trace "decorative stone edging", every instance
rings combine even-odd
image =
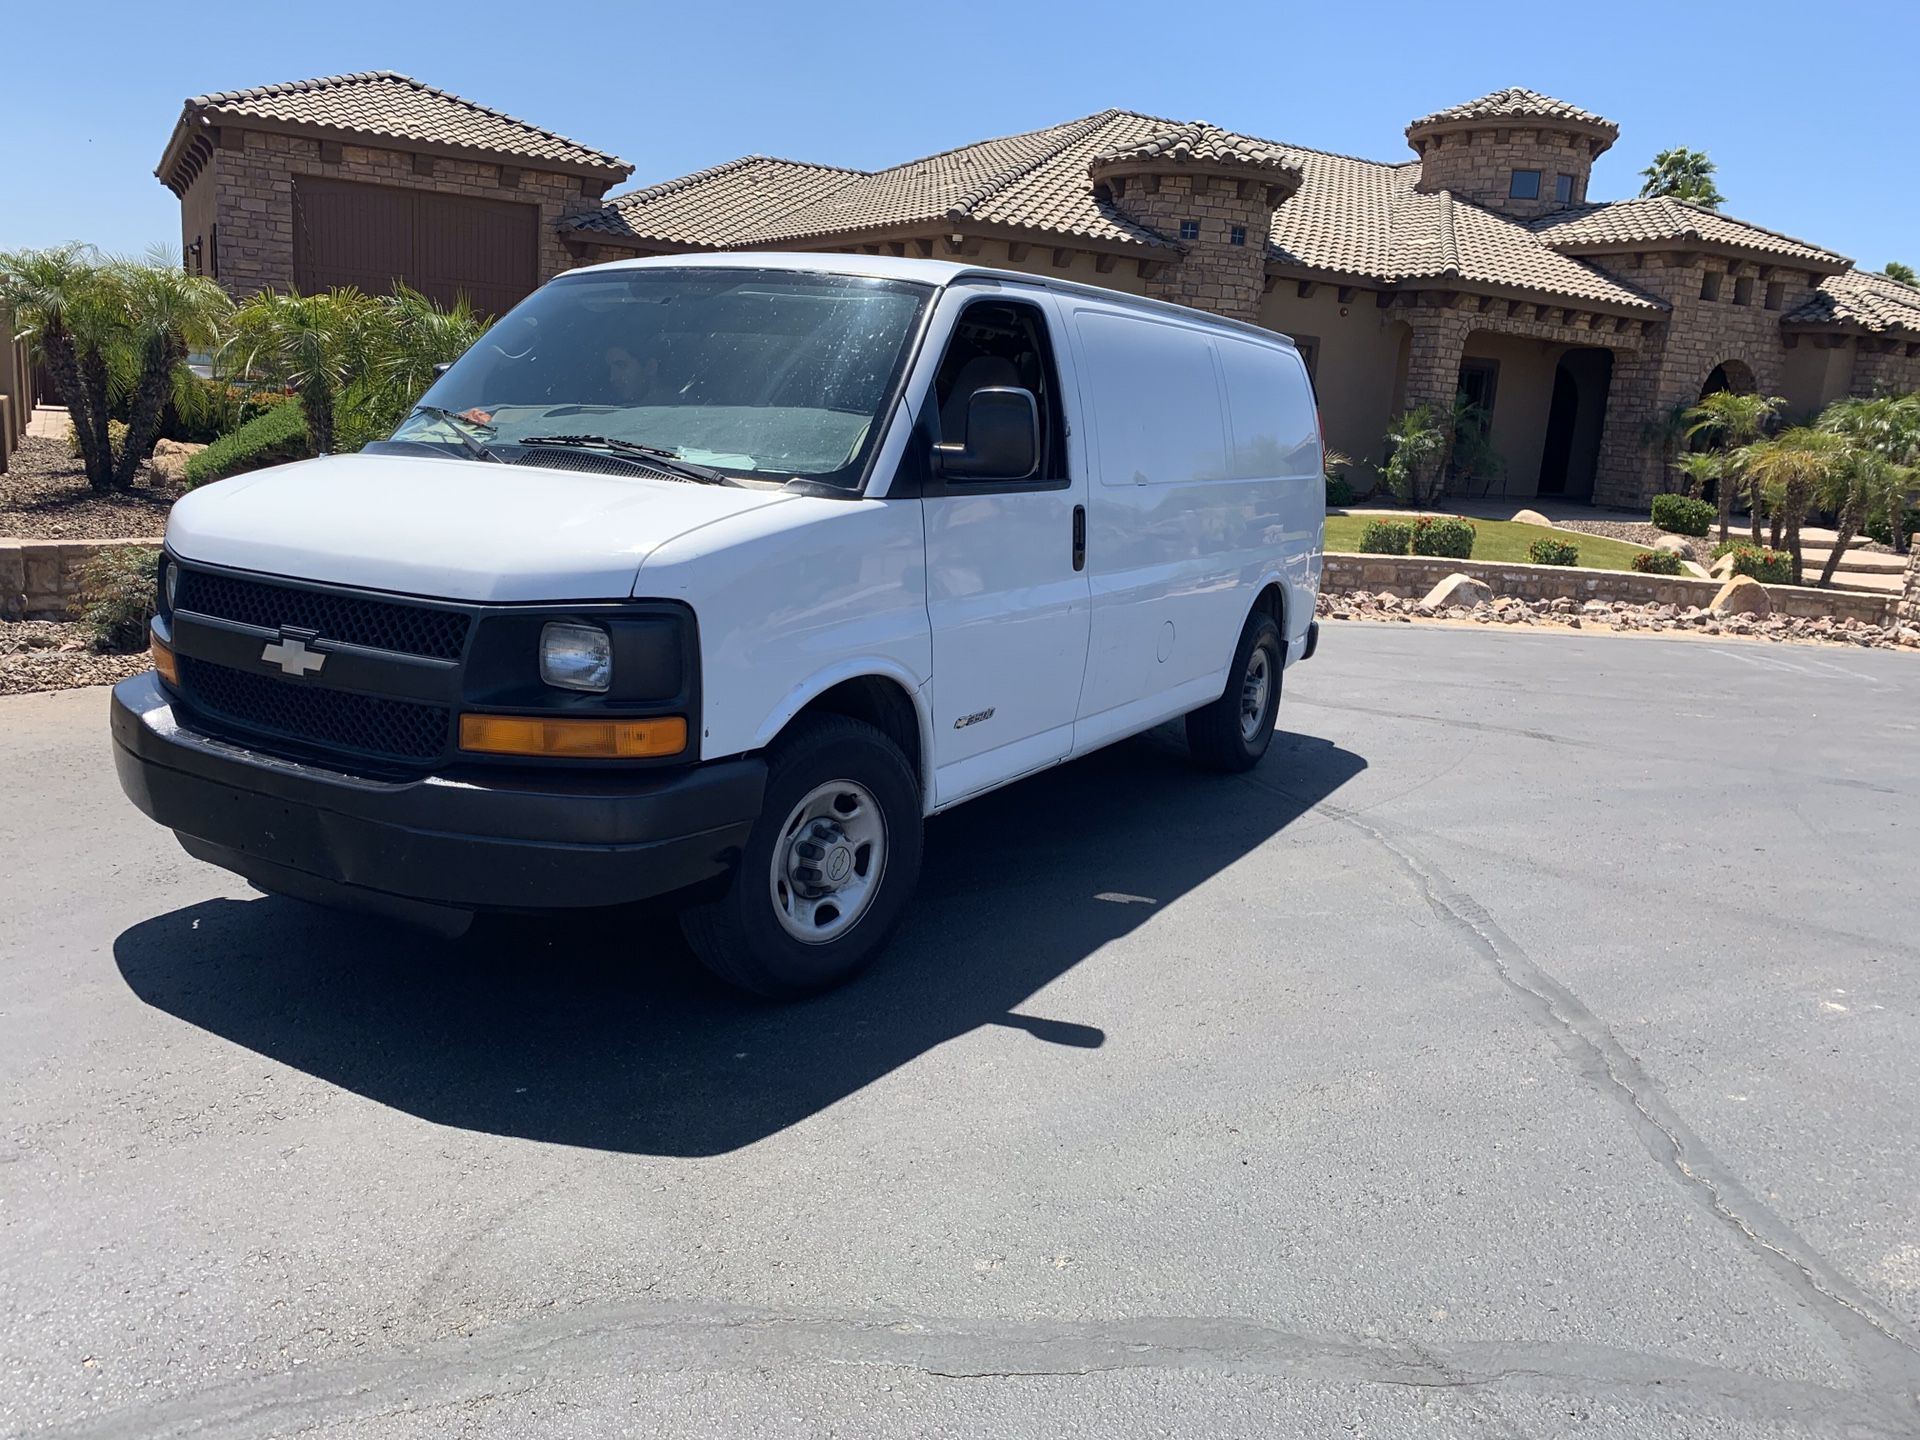
[[[0,539],[0,619],[61,620],[69,618],[71,606],[81,589],[81,577],[90,560],[104,551],[125,546],[160,547],[160,537],[104,540],[56,540]]]
[[[1463,560],[1421,556],[1362,555],[1326,553],[1321,585],[1325,592],[1359,590],[1384,591],[1416,600],[1450,574],[1461,573],[1486,582],[1497,596],[1511,596],[1526,600],[1572,599],[1703,608],[1710,605],[1722,581],[1525,563]],[[1775,613],[1790,617],[1851,619],[1878,627],[1893,623],[1895,596],[1769,584],[1766,589]]]

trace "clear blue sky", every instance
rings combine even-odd
[[[0,169],[0,249],[81,239],[124,253],[178,242],[178,206],[151,173],[185,96],[356,70],[395,69],[626,158],[643,184],[754,151],[867,168],[1117,105],[1370,158],[1409,158],[1401,132],[1411,118],[1510,84],[1540,90],[1615,119],[1623,135],[1593,172],[1594,198],[1630,196],[1654,151],[1680,143],[1711,152],[1728,213],[1829,246],[1876,270],[1892,258],[1920,265],[1920,188],[1912,170],[1913,94],[1894,78],[1920,39],[1920,0],[1716,4],[1489,0],[1468,7],[1333,0],[1329,3],[999,3],[927,6],[895,3],[653,4],[358,3],[199,6],[111,3],[82,8],[31,0],[8,23],[5,95],[15,138]]]

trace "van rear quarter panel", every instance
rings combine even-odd
[[[638,569],[635,597],[685,600],[698,618],[702,666],[701,759],[719,758],[763,748],[808,701],[842,680],[869,673],[901,683],[921,715],[923,752],[931,755],[923,691],[931,675],[922,516],[918,499],[833,499],[798,496],[711,524],[659,545]]]
[[[1077,383],[1096,478],[1089,492],[1088,559],[1093,591],[1092,639],[1080,713],[1087,731],[1075,748],[1104,737],[1100,716],[1113,716],[1115,733],[1132,727],[1145,697],[1173,691],[1218,693],[1253,598],[1272,580],[1284,586],[1288,658],[1299,652],[1314,609],[1324,508],[1318,428],[1306,369],[1291,346],[1210,326],[1076,300],[1066,301]]]

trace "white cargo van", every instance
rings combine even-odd
[[[277,892],[456,929],[476,912],[596,907],[681,892],[690,944],[727,981],[766,995],[798,994],[843,980],[878,953],[903,915],[920,869],[923,817],[1177,716],[1203,764],[1242,770],[1268,748],[1285,667],[1313,654],[1324,508],[1317,415],[1305,367],[1287,338],[1178,307],[1031,276],[904,258],[765,254],[663,258],[571,271],[534,292],[442,376],[392,437],[359,453],[282,466],[212,485],[177,502],[168,529],[152,672],[116,688],[111,719],[122,787],[193,854]]]

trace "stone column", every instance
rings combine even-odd
[[[1452,444],[1452,410],[1458,389],[1460,367],[1466,338],[1474,322],[1469,314],[1444,307],[1421,308],[1410,315],[1411,333],[1402,414],[1427,406],[1434,408],[1446,435],[1441,450],[1420,468],[1416,478],[1415,501],[1422,502],[1436,497]]]
[[[1904,590],[1895,607],[1895,619],[1898,624],[1920,629],[1920,537],[1916,537],[1910,544],[1909,557],[1904,576]]]

